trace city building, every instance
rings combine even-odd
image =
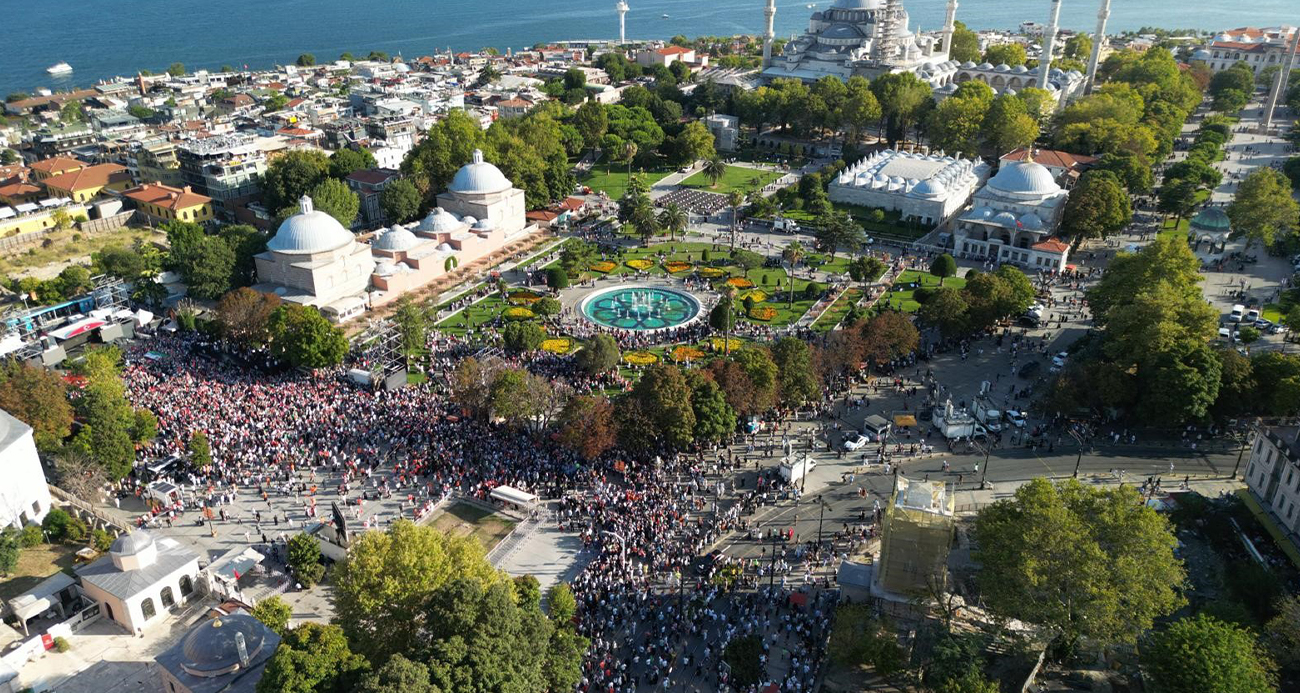
[[[1072,188],[1082,173],[1093,166],[1099,161],[1098,157],[1077,154],[1056,150],[1020,148],[999,157],[1002,162],[1019,162],[1031,157],[1033,161],[1046,167],[1058,184],[1067,189]]]
[[[177,147],[176,143],[166,139],[159,138],[143,142],[135,152],[136,172],[139,180],[152,181],[169,186],[178,187],[183,184]]]
[[[941,46],[939,37],[911,33],[908,27],[909,17],[900,0],[835,0],[826,10],[814,10],[805,33],[785,44],[782,55],[771,57],[771,64],[761,72],[763,79],[792,78],[813,82],[825,76],[834,76],[844,80],[858,74],[870,79],[893,72],[913,72],[936,88],[951,83],[956,75],[957,63],[948,59],[947,46]],[[953,6],[949,13],[949,26],[952,18]]]
[[[896,475],[895,489],[883,513],[880,558],[876,581],[878,588],[897,595],[912,595],[923,592],[942,590],[946,582],[946,564],[954,530],[955,500],[943,481],[920,481]]]
[[[74,172],[86,168],[87,164],[75,158],[57,156],[35,162],[30,165],[31,177],[38,182],[52,177]]]
[[[1246,469],[1245,481],[1252,496],[1279,526],[1289,540],[1300,547],[1300,490],[1300,425],[1265,427],[1257,432],[1250,453],[1249,463]]]
[[[251,197],[259,192],[259,179],[266,171],[267,157],[251,135],[223,135],[200,139],[181,145],[178,152],[182,181],[197,192],[213,199],[217,208],[228,208],[241,199]]]
[[[213,219],[212,201],[209,197],[193,192],[190,186],[178,188],[158,183],[150,183],[124,192],[123,197],[135,202],[137,211],[148,219],[151,223],[158,224],[174,220],[186,222],[205,223]]]
[[[390,182],[401,177],[400,171],[394,169],[375,168],[355,171],[347,176],[344,181],[359,197],[360,223],[369,228],[385,223],[386,219],[380,205],[380,195]]]
[[[260,621],[241,610],[202,620],[195,624],[179,642],[155,657],[162,682],[161,693],[254,693],[266,666],[281,642],[281,637]]]
[[[899,211],[904,221],[914,221],[930,225],[941,225],[964,208],[980,185],[988,178],[990,167],[981,161],[943,156],[901,152],[887,149],[875,153],[844,169],[829,185],[829,198],[835,202]]]
[[[1230,30],[1216,36],[1209,45],[1194,52],[1190,61],[1203,63],[1213,71],[1221,71],[1240,63],[1250,67],[1255,74],[1270,66],[1281,65],[1291,49],[1291,41],[1297,28],[1286,26],[1269,28],[1242,27]]]
[[[76,202],[85,202],[91,200],[104,191],[123,192],[135,183],[126,167],[118,164],[105,163],[92,165],[76,170],[45,178],[40,181],[52,197],[66,197]]]
[[[935,88],[934,95],[936,99],[942,99],[953,94],[962,83],[973,80],[981,81],[990,86],[995,93],[1013,95],[1023,88],[1037,87],[1040,77],[1038,70],[1031,70],[1022,64],[1012,68],[1005,64],[993,65],[987,62],[979,64],[969,62],[958,64],[950,60],[951,67],[943,68],[952,71],[953,75],[951,79]],[[1086,86],[1086,75],[1076,70],[1064,70],[1049,67],[1048,78],[1044,88],[1055,96],[1053,103],[1059,107],[1071,99],[1082,95]]]
[[[521,117],[534,107],[534,103],[524,98],[515,97],[499,101],[495,104],[498,110],[498,114],[503,118],[510,118]]]
[[[1068,194],[1054,179],[1050,171],[1030,157],[1018,162],[1004,162],[1000,169],[973,197],[972,208],[957,219],[953,231],[953,247],[956,254],[963,258],[993,259],[1001,263],[1012,263],[1031,269],[1063,271],[1067,262],[1069,245],[1052,237],[1059,226]]]
[[[358,242],[352,233],[326,212],[315,210],[311,199],[304,195],[300,200],[300,211],[285,219],[267,245],[267,250],[254,257],[260,283],[252,288],[265,293],[274,293],[287,302],[316,306],[331,315],[351,317],[365,310],[364,298],[375,263],[367,246]]]
[[[740,132],[739,118],[735,116],[719,114],[713,114],[706,117],[705,124],[714,137],[715,148],[719,151],[733,151],[737,149]]]
[[[194,582],[199,572],[198,555],[169,537],[154,538],[148,531],[139,530],[119,536],[112,544],[108,555],[75,570],[81,582],[83,594],[103,606],[105,615],[135,634],[158,622],[159,610],[166,612],[185,602],[194,592]]]
[[[51,506],[51,498],[35,444],[32,427],[0,409],[0,460],[4,460],[6,482],[0,490],[0,521],[4,526],[21,528],[29,523],[41,523]]]
[[[675,61],[690,64],[696,63],[696,54],[694,50],[680,46],[671,45],[665,47],[640,50],[636,52],[635,61],[643,67],[649,68],[659,65],[669,68]],[[707,66],[707,58],[704,58],[705,63]]]

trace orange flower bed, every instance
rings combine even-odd
[[[589,266],[591,270],[602,273],[608,273],[617,267],[616,263],[609,261],[599,261],[593,263]]]
[[[701,349],[691,346],[678,346],[673,349],[671,353],[674,360],[679,361],[690,361],[704,357],[704,353]]]
[[[778,312],[776,308],[769,306],[756,305],[747,313],[751,319],[763,321],[769,321],[775,318]]]
[[[624,354],[623,360],[630,365],[639,366],[652,365],[658,361],[658,357],[652,353],[644,351],[634,351]]]
[[[681,261],[671,261],[663,263],[665,268],[669,273],[676,273],[690,270],[693,266],[692,263]]]
[[[704,277],[709,278],[713,278],[720,277],[725,275],[725,271],[718,268],[708,267],[699,268],[699,274]]]
[[[733,277],[725,281],[727,285],[740,289],[745,289],[752,288],[754,285],[752,281],[742,277]]]
[[[511,304],[520,305],[526,306],[536,302],[542,298],[540,294],[525,290],[511,292],[508,299]]]
[[[634,259],[624,262],[629,267],[641,271],[650,269],[654,264],[652,261],[644,259]]]

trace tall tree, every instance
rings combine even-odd
[[[979,62],[981,58],[978,34],[970,29],[961,21],[954,21],[954,32],[952,36],[952,45],[943,47],[948,50],[950,59],[960,62]]]
[[[631,394],[651,420],[655,434],[663,445],[671,449],[684,449],[693,441],[696,421],[691,404],[691,390],[683,373],[675,365],[657,364],[648,368],[634,387]]]
[[[273,355],[291,365],[312,368],[321,368],[341,363],[348,349],[348,343],[341,329],[331,324],[315,307],[292,304],[281,305],[272,315],[268,327],[270,335],[270,349]]]
[[[269,164],[261,184],[262,197],[267,209],[277,212],[297,204],[299,199],[310,191],[328,175],[330,168],[330,162],[323,153],[317,150],[290,150],[277,158]]]
[[[710,377],[697,370],[691,370],[687,379],[691,389],[691,404],[695,419],[694,436],[697,443],[710,444],[724,441],[735,430],[737,421],[735,412],[728,403],[724,394],[716,382]]]
[[[340,180],[332,178],[325,178],[315,185],[308,193],[316,210],[325,212],[336,219],[345,228],[350,228],[355,220],[360,209],[360,201],[356,193]],[[281,216],[288,216],[298,209],[294,206],[287,210],[281,210]]]
[[[1234,233],[1244,236],[1247,240],[1246,251],[1257,243],[1267,246],[1271,245],[1276,237],[1294,229],[1300,214],[1300,205],[1293,197],[1290,183],[1284,174],[1272,168],[1258,167],[1240,183],[1233,200],[1227,209]]]
[[[359,684],[358,693],[442,693],[440,689],[431,682],[429,669],[424,663],[410,660],[400,655],[395,655],[382,666],[365,676]]]
[[[8,359],[0,363],[0,408],[31,427],[36,444],[40,450],[49,451],[57,448],[70,433],[73,420],[73,409],[68,400],[66,383],[56,372],[33,366],[14,359]]]
[[[938,328],[945,338],[957,337],[966,332],[969,324],[968,317],[969,307],[961,291],[949,287],[944,287],[935,291],[921,306],[917,315],[924,323]]]
[[[1180,693],[1186,691],[1214,691],[1218,693],[1271,693],[1274,689],[1274,664],[1259,646],[1252,632],[1203,614],[1174,621],[1168,628],[1155,634],[1141,656],[1141,662],[1147,687],[1154,693]]]
[[[617,433],[614,418],[614,407],[606,397],[593,395],[570,397],[559,417],[558,441],[563,445],[577,452],[590,461],[594,461],[615,445]]]
[[[812,351],[807,342],[791,337],[782,337],[772,347],[772,362],[776,365],[779,385],[778,392],[783,404],[793,407],[797,407],[820,396],[821,387],[814,368]]]
[[[887,136],[892,147],[901,139],[905,139],[908,129],[916,122],[931,98],[931,86],[910,72],[884,74],[871,82],[871,87],[879,102],[883,115],[888,119]]]
[[[1063,230],[1078,238],[1104,238],[1123,229],[1132,221],[1132,209],[1128,194],[1114,173],[1104,170],[1093,170],[1085,173],[1076,186],[1070,193],[1063,216]]]
[[[1040,128],[1037,118],[1029,112],[1025,101],[1017,95],[1002,94],[996,97],[989,106],[981,125],[981,133],[986,144],[992,149],[994,154],[1000,156],[1021,147],[1028,147],[1039,137]]]
[[[840,248],[846,248],[852,251],[858,250],[864,238],[864,234],[860,226],[846,213],[839,211],[833,211],[818,219],[819,227],[815,233],[818,249],[828,253],[833,260]]]
[[[247,287],[242,287],[224,295],[216,306],[217,321],[224,336],[233,340],[257,347],[264,345],[269,337],[268,329],[271,317],[280,306],[282,300],[275,294],[259,292]]]
[[[356,149],[344,148],[335,152],[329,157],[328,168],[329,175],[335,178],[342,179],[357,171],[376,167],[377,161],[371,152],[367,149],[362,148]]]
[[[348,641],[338,626],[308,622],[288,631],[268,662],[256,687],[256,693],[344,693],[354,690],[355,685],[369,667],[365,658],[350,649]]]
[[[404,178],[389,183],[380,194],[380,208],[387,219],[398,224],[408,223],[418,216],[422,201],[420,193],[413,182]]]

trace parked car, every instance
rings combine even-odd
[[[1006,410],[1004,413],[1005,420],[1012,426],[1019,428],[1024,428],[1026,424],[1026,419],[1023,412],[1016,410]]]
[[[853,437],[846,440],[843,444],[843,448],[847,451],[851,452],[859,450],[871,442],[870,438],[862,433],[858,433]]]

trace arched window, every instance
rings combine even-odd
[[[155,606],[152,598],[146,598],[141,604],[141,608],[144,620],[147,621],[153,618],[156,614]]]
[[[163,588],[159,598],[164,609],[169,609],[175,605],[175,600],[171,586]]]
[[[182,598],[189,596],[193,591],[193,587],[190,576],[184,575],[179,579],[179,587]]]

